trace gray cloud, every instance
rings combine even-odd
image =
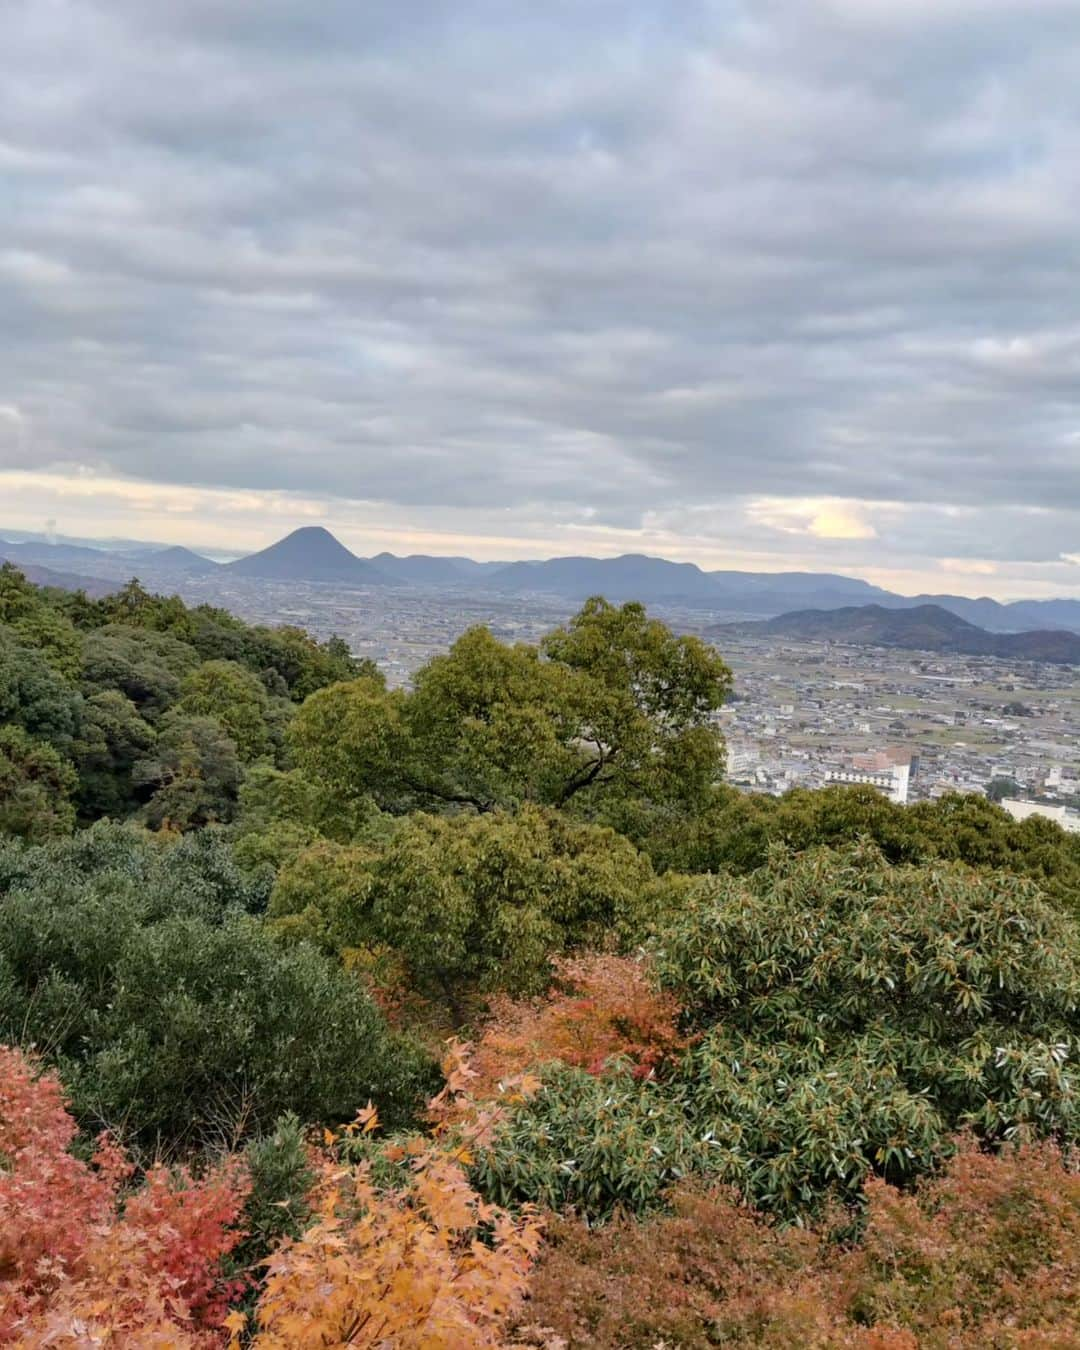
[[[586,510],[601,525],[633,530],[660,510],[673,533],[703,508],[732,515],[732,536],[797,556],[806,539],[747,505],[762,497],[895,504],[887,531],[835,545],[838,563],[912,554],[1050,563],[1080,548],[1080,314],[1074,301],[1080,256],[1080,11],[1071,0],[692,0],[418,3],[191,0],[152,6],[137,0],[16,0],[5,21],[7,75],[0,89],[0,405],[18,409],[24,430],[0,435],[0,468],[46,470],[80,463],[104,474],[207,487],[272,489],[409,508],[523,512],[550,529]]]

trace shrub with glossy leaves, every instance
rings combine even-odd
[[[641,1209],[658,1202],[663,1186],[688,1171],[706,1171],[736,1185],[752,1202],[789,1218],[812,1212],[830,1196],[854,1198],[873,1172],[900,1183],[930,1170],[946,1156],[953,1131],[968,1126],[990,1143],[1022,1135],[1080,1140],[1080,1099],[1073,1071],[1080,1029],[1080,937],[1074,924],[1044,900],[1031,883],[1006,874],[979,874],[955,865],[889,868],[871,847],[852,851],[778,855],[751,879],[707,878],[666,922],[655,955],[660,976],[684,1007],[683,1026],[697,1039],[664,1083],[636,1083],[624,1072],[599,1081],[564,1069],[518,1111],[477,1164],[485,1187],[504,1201],[516,1195],[603,1215],[619,1204]]]

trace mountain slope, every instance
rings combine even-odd
[[[222,573],[236,576],[291,581],[333,582],[368,585],[394,585],[394,581],[383,574],[369,562],[355,556],[328,531],[321,527],[304,527],[294,531],[268,548],[223,566]]]
[[[456,587],[488,584],[485,579],[492,573],[506,567],[507,563],[481,563],[465,557],[419,554],[399,556],[384,551],[369,560],[385,576],[410,584],[439,587],[448,586]]]
[[[176,546],[158,550],[146,550],[125,555],[131,562],[157,572],[180,575],[208,575],[217,571],[220,565],[183,546]]]
[[[553,593],[579,599],[598,593],[613,601],[636,599],[644,602],[681,601],[734,612],[772,615],[807,603],[827,607],[880,597],[889,594],[859,579],[831,574],[803,573],[756,573],[727,571],[705,572],[694,564],[673,562],[660,558],[633,554],[612,558],[566,557],[511,564],[485,577],[484,584],[494,589]]]
[[[703,599],[711,595],[713,586],[706,574],[694,564],[675,563],[663,559],[631,554],[614,558],[564,557],[535,562],[516,562],[492,573],[486,579],[486,585],[499,590],[545,592],[579,598],[601,593],[611,600],[696,598]]]
[[[721,637],[726,631],[752,635],[771,635],[803,639],[997,657],[1062,664],[1080,664],[1080,635],[1058,630],[1042,630],[1013,633],[991,633],[970,623],[939,605],[923,605],[910,608],[891,608],[876,604],[825,610],[801,610],[760,622],[731,625],[714,625],[708,633]]]
[[[83,569],[95,576],[97,567],[103,565],[107,567],[115,563],[118,555],[105,550],[66,544],[53,544],[35,541],[12,542],[0,540],[0,555],[11,561],[61,570],[70,567]]]

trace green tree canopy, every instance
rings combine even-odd
[[[143,811],[144,820],[150,825],[185,830],[231,820],[235,812],[242,771],[236,745],[215,718],[186,715],[176,709],[164,718],[151,754],[132,765],[132,782],[153,792]]]
[[[83,643],[83,687],[87,692],[118,691],[131,700],[143,717],[152,722],[175,704],[179,697],[182,680],[199,666],[201,660],[194,648],[169,634],[121,624],[109,624],[88,634]]]
[[[592,812],[608,798],[655,798],[687,804],[700,800],[721,772],[722,737],[710,718],[731,689],[731,674],[716,652],[695,637],[677,637],[635,603],[616,608],[597,598],[539,646],[501,643],[485,628],[473,628],[416,674],[413,691],[388,693],[370,680],[328,687],[309,699],[294,722],[292,738],[298,765],[308,776],[353,799],[369,796],[388,810],[463,804],[484,811],[531,802]]]
[[[71,800],[78,780],[74,768],[50,744],[31,738],[19,725],[0,726],[0,835],[14,835],[36,842],[70,832],[75,823],[75,809]]]
[[[299,856],[279,877],[271,902],[272,916],[295,916],[282,929],[321,940],[333,949],[390,947],[404,960],[413,985],[463,1015],[469,994],[497,989],[532,993],[546,987],[552,955],[578,945],[604,946],[637,940],[671,884],[658,882],[647,859],[609,829],[571,822],[557,813],[529,806],[516,813],[449,817],[416,815],[399,824],[386,847],[350,847],[321,842]]]
[[[923,862],[946,859],[1030,877],[1053,899],[1080,917],[1080,836],[1069,834],[1053,821],[1035,816],[1018,822],[993,803],[978,795],[949,794],[937,800],[899,807],[871,786],[837,786],[814,790],[798,788],[780,797],[742,793],[721,784],[712,790],[710,804],[689,817],[648,818],[638,831],[628,819],[626,832],[649,852],[658,868],[673,868],[687,872],[749,872],[764,865],[774,844],[799,852],[819,845],[844,846],[864,837],[871,839],[890,862]]]
[[[90,694],[84,701],[82,724],[72,752],[79,774],[78,804],[80,817],[87,822],[106,816],[117,818],[130,814],[139,804],[138,793],[133,778],[134,765],[149,755],[157,741],[155,731],[139,714],[133,702],[117,689]]]
[[[185,677],[181,687],[178,709],[189,716],[215,718],[235,743],[242,762],[250,762],[272,752],[272,742],[268,727],[270,704],[265,687],[259,679],[235,661],[206,661]]]
[[[82,713],[82,700],[77,690],[56,671],[42,652],[22,644],[14,629],[0,624],[0,722],[20,726],[33,736],[50,741],[62,750],[68,748],[79,729]]]

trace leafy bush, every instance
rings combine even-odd
[[[647,859],[612,831],[574,823],[555,813],[524,806],[518,813],[451,817],[413,816],[399,826],[384,849],[316,844],[281,873],[272,897],[271,914],[296,916],[283,930],[318,938],[334,950],[388,946],[403,957],[413,984],[427,995],[446,1001],[462,1020],[470,994],[500,989],[523,993],[543,988],[549,978],[551,955],[578,946],[601,946],[642,936],[646,922],[672,883],[658,882]]]
[[[876,1179],[867,1183],[865,1229],[861,1242],[844,1248],[831,1239],[827,1223],[810,1228],[772,1226],[726,1191],[682,1186],[672,1195],[672,1213],[640,1223],[626,1216],[598,1230],[575,1220],[554,1221],[532,1283],[528,1317],[582,1350],[652,1350],[659,1345],[705,1350],[718,1345],[752,1345],[783,1350],[794,1345],[863,1347],[867,1350],[916,1350],[916,1346],[947,1346],[960,1350],[994,1347],[1075,1345],[1080,1334],[1080,1174],[1049,1144],[989,1156],[963,1146],[944,1171],[907,1195]]]
[[[855,1197],[872,1172],[900,1182],[933,1169],[947,1153],[952,1132],[967,1126],[991,1143],[1019,1135],[1080,1139],[1080,1100],[1071,1066],[1080,1048],[1080,936],[1075,925],[1045,901],[1032,884],[1008,875],[975,873],[956,865],[889,868],[874,849],[867,847],[841,854],[821,849],[795,858],[782,853],[749,879],[705,878],[666,922],[655,952],[659,975],[684,1008],[683,1027],[697,1038],[666,1081],[638,1083],[624,1070],[600,1080],[564,1069],[548,1077],[546,1089],[519,1107],[476,1164],[484,1188],[504,1202],[516,1196],[603,1216],[620,1204],[641,1210],[659,1202],[664,1187],[681,1175],[700,1170],[735,1184],[752,1203],[790,1218],[813,1212],[830,1196]]]
[[[276,1122],[271,1132],[251,1141],[244,1151],[243,1160],[250,1183],[243,1220],[245,1239],[236,1253],[238,1261],[248,1266],[263,1259],[283,1237],[299,1238],[312,1216],[310,1197],[318,1179],[313,1153],[306,1141],[304,1128],[295,1112],[288,1112]]]
[[[132,1169],[114,1143],[100,1138],[91,1166],[68,1151],[78,1127],[65,1108],[61,1085],[53,1075],[38,1076],[35,1066],[19,1052],[0,1045],[0,1294],[0,1341],[25,1347],[68,1345],[146,1345],[195,1346],[222,1324],[231,1290],[222,1276],[221,1264],[242,1236],[237,1227],[248,1183],[236,1160],[227,1160],[197,1180],[185,1171],[151,1167],[138,1190],[122,1191]]]
[[[355,978],[305,944],[282,950],[253,915],[265,902],[265,883],[236,870],[225,844],[211,833],[176,844],[161,842],[127,827],[98,826],[72,840],[36,848],[0,848],[0,1036],[36,1046],[61,1069],[82,1123],[120,1127],[146,1146],[227,1140],[270,1127],[282,1113],[293,1109],[313,1121],[347,1119],[369,1096],[381,1103],[391,1121],[406,1118],[431,1072],[420,1053],[391,1033]]]

